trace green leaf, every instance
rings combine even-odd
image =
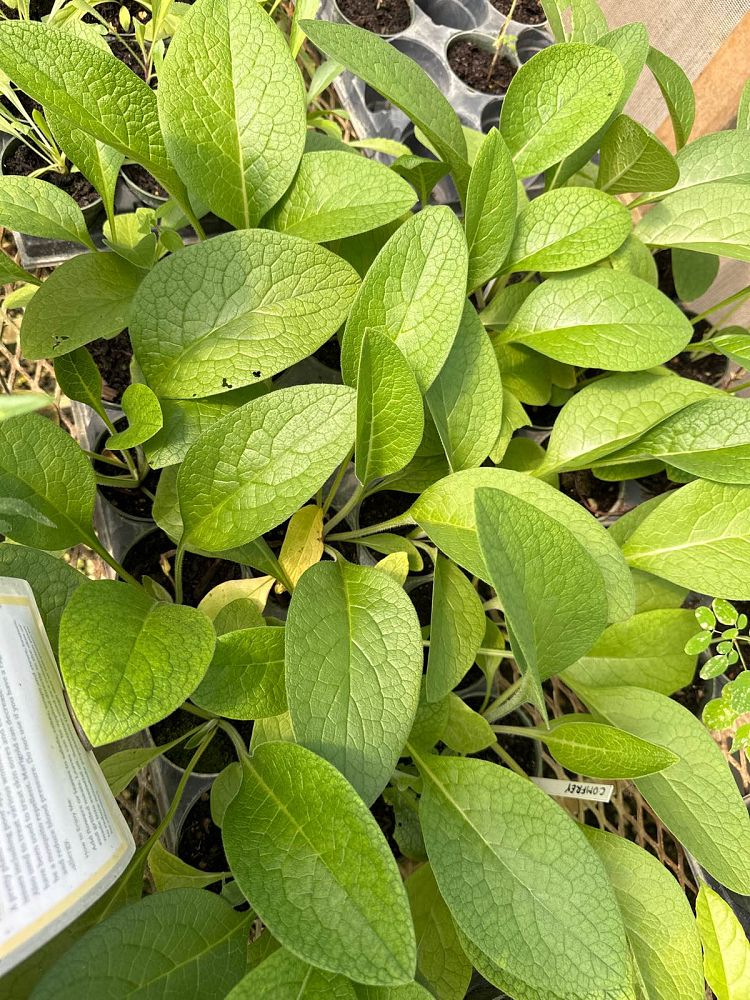
[[[631,275],[598,268],[582,274],[561,277],[542,283],[520,307],[501,338],[528,346],[559,361],[583,367],[600,367],[615,371],[633,371],[650,367],[668,360],[685,347],[692,335],[692,325],[678,307],[651,285]]]
[[[624,621],[611,625],[584,656],[565,671],[564,678],[591,687],[641,686],[668,695],[690,684],[695,671],[695,656],[684,652],[685,643],[695,630],[695,622],[692,613],[686,609],[676,607],[645,610]]]
[[[517,210],[517,180],[510,153],[500,133],[494,127],[489,132],[483,142],[472,167],[469,183],[464,224],[469,252],[468,291],[472,290],[486,282],[500,270],[512,242]]]
[[[444,448],[452,472],[480,465],[486,459],[497,439],[503,416],[503,388],[497,361],[491,342],[480,322],[472,304],[467,300],[455,339],[445,363],[427,392],[425,398]]]
[[[69,118],[83,131],[141,164],[176,197],[183,196],[183,187],[168,159],[159,125],[155,92],[110,52],[71,32],[45,23],[26,21],[4,21],[0,27],[0,67],[17,86],[53,114]]]
[[[566,769],[575,773],[603,780],[632,779],[664,770],[679,760],[677,754],[656,743],[641,739],[615,727],[591,721],[585,715],[559,717],[539,737],[547,746],[553,757]]]
[[[4,249],[0,255],[0,284],[4,285],[19,282],[27,282],[36,286],[41,285],[41,279],[21,267],[16,262]]]
[[[680,171],[680,176],[673,190],[683,190],[717,181],[721,181],[747,184],[750,179],[750,168],[747,163],[750,152],[750,133],[739,131],[722,131],[699,137],[677,152],[676,158]],[[665,195],[658,195],[659,199]]]
[[[391,169],[409,182],[416,192],[422,205],[427,205],[431,193],[437,183],[449,173],[448,165],[440,161],[425,157],[404,154],[398,157],[391,165]]]
[[[426,697],[429,702],[437,702],[446,696],[461,680],[473,664],[485,632],[485,617],[480,598],[468,578],[453,562],[438,554],[435,564],[429,653],[426,682]]]
[[[690,905],[680,886],[666,867],[645,850],[621,837],[585,826],[584,832],[604,866],[617,898],[644,997],[674,1000],[701,1000],[703,993],[703,980],[700,941]]]
[[[689,79],[679,65],[658,49],[651,47],[647,59],[647,66],[651,71],[662,93],[671,119],[677,149],[680,149],[688,142],[695,118],[695,96]]]
[[[364,333],[374,330],[394,341],[412,368],[422,391],[426,390],[439,373],[450,351],[464,308],[468,254],[462,228],[453,211],[447,206],[427,207],[401,225],[385,244],[367,273],[351,308],[342,345],[341,364],[345,382],[353,385]]]
[[[631,234],[616,252],[598,266],[609,267],[616,271],[623,271],[643,280],[656,287],[658,283],[658,274],[656,264],[651,253],[642,241]]]
[[[734,625],[737,621],[738,614],[736,609],[732,604],[725,600],[720,598],[715,598],[712,602],[712,609],[718,621],[725,625]]]
[[[130,329],[134,351],[148,383],[160,396],[177,397],[208,396],[270,377],[312,353],[331,336],[345,319],[359,282],[354,269],[329,251],[289,235],[261,230],[248,230],[224,234],[166,257],[144,278],[133,306]]]
[[[184,992],[186,996],[201,996],[202,1000],[222,1000],[244,972],[248,919],[215,894],[193,888],[183,888],[154,894],[121,909],[93,928],[64,955],[36,987],[34,994],[41,1000],[73,1000],[83,995],[129,997],[164,997]]]
[[[415,61],[372,33],[353,26],[322,21],[305,20],[299,24],[313,44],[330,58],[341,64],[405,113],[433,144],[440,159],[449,164],[458,191],[463,196],[466,191],[469,178],[466,143],[458,117],[448,101],[437,86]]]
[[[26,176],[5,175],[0,178],[0,224],[8,228],[30,236],[37,236],[52,240],[72,241],[94,250],[94,245],[89,235],[81,209],[69,194],[45,180]]]
[[[750,487],[721,484],[697,480],[664,497],[662,502],[649,512],[623,545],[623,553],[631,565],[699,593],[723,593],[730,599],[750,600]]]
[[[586,469],[601,464],[601,460],[637,440],[652,427],[696,401],[719,394],[713,389],[698,382],[673,375],[660,367],[652,371],[613,375],[585,386],[565,403],[556,420],[548,442],[545,467],[560,470]]]
[[[389,986],[385,987],[354,984],[355,993],[357,1000],[433,1000],[433,995],[418,983],[414,982],[397,986]]]
[[[750,894],[750,874],[744,860],[750,843],[750,818],[722,752],[701,722],[677,702],[655,692],[637,688],[584,688],[576,685],[575,689],[593,712],[612,724],[644,739],[658,743],[674,751],[681,758],[664,772],[638,779],[636,786],[659,818],[675,837],[718,881],[737,892]]]
[[[407,555],[410,572],[420,572],[424,567],[424,561],[420,551],[411,540],[400,535],[383,532],[361,539],[353,540],[355,545],[367,547],[373,551],[387,555],[396,552],[403,552]]]
[[[102,420],[108,420],[102,399],[103,384],[102,377],[89,351],[83,346],[73,351],[59,356],[55,361],[54,366],[56,380],[62,391],[69,398],[89,405]]]
[[[397,344],[384,334],[372,330],[366,332],[362,339],[357,374],[357,426],[355,446],[355,469],[357,477],[363,485],[381,477],[398,472],[410,462],[421,442],[424,429],[424,411],[420,390],[415,376]]]
[[[249,542],[286,519],[321,486],[347,454],[354,440],[355,392],[346,386],[319,385],[290,386],[250,402],[219,420],[191,446],[178,472],[177,487],[185,533],[183,543],[210,552],[219,552]],[[219,465],[223,471],[220,477],[215,474]]]
[[[660,140],[650,131],[627,115],[622,114],[617,117],[606,133],[601,148],[597,186],[611,195],[644,191],[662,191],[672,188],[678,181],[680,174],[679,168],[673,156]]]
[[[579,41],[592,43],[598,41],[608,27],[605,17],[596,0],[570,0],[567,4],[563,1],[562,6],[570,8],[571,24],[568,40],[572,42]]]
[[[428,853],[440,892],[464,936],[497,966],[500,979],[492,981],[521,1000],[548,995],[620,998],[633,997],[623,923],[604,869],[579,828],[563,810],[533,784],[506,769],[485,761],[428,756],[416,760],[425,783],[419,810]]]
[[[414,191],[408,183],[381,163],[363,156],[353,156],[346,152],[325,151],[304,154],[290,188],[263,221],[264,228],[284,232],[318,243],[345,238],[374,229],[398,219],[415,204]]]
[[[157,841],[150,850],[148,857],[148,864],[157,892],[167,891],[173,889],[190,888],[201,889],[222,879],[222,873],[203,871],[188,864],[162,846],[161,842]]]
[[[354,985],[342,976],[316,968],[298,958],[288,950],[279,948],[246,975],[229,993],[226,1000],[319,1000],[357,1000]]]
[[[748,978],[750,974],[750,944],[737,917],[728,903],[716,892],[702,882],[696,902],[696,919],[704,954],[703,964],[706,981],[718,1000],[742,1000],[746,994]]]
[[[375,985],[393,985],[413,980],[416,947],[406,897],[398,870],[384,837],[364,802],[336,768],[303,747],[290,743],[263,743],[243,765],[243,784],[226,811],[222,832],[231,871],[262,921],[286,948],[317,967]]]
[[[158,111],[168,156],[191,192],[217,215],[239,229],[252,227],[277,202],[292,181],[303,150],[306,130],[302,79],[281,33],[269,15],[253,0],[206,0],[186,11],[159,71]],[[253,45],[244,44],[247,38],[253,38]]]
[[[417,941],[417,977],[430,989],[437,1000],[463,1000],[471,977],[471,964],[462,951],[451,914],[440,893],[430,865],[424,864],[413,872],[406,880],[405,885],[410,904]]]
[[[44,282],[28,305],[24,316],[22,340],[25,357],[33,359],[54,358],[67,353],[96,339],[113,337],[128,326],[133,300],[144,273],[114,253],[89,253],[76,256],[58,266]]]
[[[493,287],[493,297],[485,308],[479,314],[482,324],[492,329],[502,329],[510,322],[520,306],[533,291],[537,284],[532,281],[508,285],[495,292]]]
[[[31,587],[53,651],[57,651],[60,619],[67,604],[76,590],[87,581],[85,577],[62,559],[39,550],[22,545],[3,543],[0,547],[0,576],[20,578],[27,581]]]
[[[562,46],[551,46],[539,52],[514,75],[504,99],[500,122],[500,130],[513,158],[517,176],[527,177],[543,171],[576,150],[605,123],[617,104],[624,82],[622,65],[613,52],[595,45],[569,44]]]
[[[447,697],[448,705],[448,716],[442,735],[442,741],[450,748],[461,754],[470,754],[477,753],[491,746],[497,742],[496,737],[490,725],[484,717],[470,708],[459,696],[451,692]]]
[[[375,800],[388,782],[411,729],[419,698],[423,657],[419,623],[413,605],[401,587],[386,574],[373,568],[337,561],[316,564],[301,577],[293,595],[287,620],[286,681],[291,719],[298,742],[331,762],[349,781],[368,804]]]
[[[317,505],[308,505],[295,512],[289,522],[279,556],[279,564],[293,589],[304,572],[322,558],[324,550],[323,537],[323,510]]]
[[[73,709],[92,744],[98,746],[126,737],[167,716],[190,695],[205,673],[213,653],[215,638],[212,624],[202,613],[192,608],[155,601],[130,584],[107,580],[86,583],[73,594],[63,614],[60,626],[60,665]],[[105,626],[108,622],[116,631],[116,636]]]
[[[122,450],[137,447],[154,436],[163,427],[163,417],[158,398],[146,385],[135,383],[127,387],[122,398],[122,408],[129,424],[123,431],[110,435],[106,443],[108,449]]]
[[[114,200],[117,181],[124,158],[124,154],[99,141],[81,128],[68,117],[47,109],[45,113],[46,120],[57,142],[67,157],[92,184],[102,199],[109,219],[114,215]]]
[[[92,521],[96,491],[94,475],[90,464],[76,442],[63,430],[44,417],[36,414],[28,414],[0,423],[0,497],[22,501],[27,509],[15,513],[9,509],[3,509],[3,518],[11,524],[4,532],[21,544],[49,550],[65,549],[93,536]]]
[[[213,657],[204,676],[191,696],[195,704],[217,715],[242,720],[271,717],[283,713],[287,707],[284,678],[285,629],[264,626],[252,627],[226,633],[218,637]]]
[[[536,271],[553,272],[571,270],[594,263],[614,253],[631,232],[632,225],[627,207],[602,192],[585,188],[561,188],[541,195],[533,200],[520,214],[504,271]]]
[[[479,543],[491,580],[503,607],[511,646],[522,673],[529,673],[536,682],[535,700],[544,715],[545,711],[540,682],[578,660],[597,640],[607,624],[607,602],[603,577],[595,560],[571,530],[533,504],[500,490],[478,489],[475,495],[476,524]]]
[[[717,181],[697,187],[678,190],[666,197],[642,218],[636,229],[636,235],[646,243],[656,247],[673,247],[713,254],[750,262],[750,185]]]
[[[675,286],[679,299],[684,302],[689,302],[700,297],[707,292],[718,274],[719,264],[719,259],[716,255],[674,248],[671,253],[672,269]]]
[[[700,675],[702,679],[711,679],[724,673],[729,665],[729,660],[727,654],[721,654],[710,657],[703,665],[700,671]]]
[[[179,744],[185,737],[181,736],[165,745],[128,748],[111,754],[99,763],[113,795],[117,796],[124,791],[136,775],[145,767],[160,756],[167,750]]]

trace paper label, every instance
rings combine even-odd
[[[69,714],[58,669],[31,590],[25,581],[0,577],[0,976],[8,971],[68,925],[108,889],[126,867],[135,850],[134,840],[92,752],[84,749]]]
[[[551,796],[573,798],[607,803],[610,802],[614,787],[612,784],[580,782],[539,777],[532,777],[531,780],[544,791]]]

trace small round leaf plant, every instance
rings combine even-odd
[[[736,129],[690,141],[695,99],[686,76],[633,24],[610,31],[593,3],[543,4],[557,41],[519,68],[506,93],[498,130],[469,131],[419,66],[382,39],[352,26],[293,17],[288,39],[256,0],[198,0],[180,18],[150,86],[83,31],[24,19],[0,23],[0,71],[40,107],[57,147],[100,193],[108,219],[95,241],[76,203],[43,177],[0,177],[0,224],[28,235],[76,242],[81,252],[28,289],[20,336],[25,359],[52,358],[61,387],[103,431],[98,446],[77,444],[36,397],[3,399],[0,428],[0,574],[27,578],[35,593],[77,718],[92,744],[103,747],[150,727],[153,745],[110,752],[103,765],[115,793],[162,753],[180,752],[183,776],[169,811],[120,881],[95,907],[2,983],[10,997],[148,996],[461,1000],[482,979],[515,1000],[699,1000],[705,990],[701,938],[688,901],[674,877],[638,845],[579,822],[538,784],[540,743],[574,781],[633,782],[654,813],[718,885],[750,895],[750,818],[721,752],[699,717],[672,696],[692,686],[701,653],[717,645],[703,678],[740,661],[750,589],[750,402],[703,374],[707,358],[742,366],[750,357],[749,332],[704,321],[750,295],[750,287],[696,316],[682,305],[711,290],[719,257],[750,260],[750,100],[742,100]],[[371,140],[390,165],[364,155],[316,100],[343,66],[408,115],[430,157]],[[214,869],[176,857],[160,841],[192,773],[214,771],[209,814],[222,851]],[[136,495],[160,529],[137,558],[105,543],[100,515]],[[652,72],[667,98],[677,153],[622,111],[642,71]],[[148,171],[169,195],[160,207],[117,213],[113,193],[123,159]],[[103,349],[127,340],[133,352],[118,413],[103,402]],[[113,578],[93,581],[60,560],[59,551],[81,543],[100,555]],[[555,677],[574,693],[569,714],[556,718],[547,695]],[[749,704],[743,672],[721,697],[735,715]],[[722,941],[708,908],[704,921],[713,975]],[[431,203],[431,188],[449,175],[457,208]],[[620,517],[623,484],[653,495]],[[683,606],[690,592],[723,598],[694,612]],[[529,202],[522,182],[542,175],[545,192]],[[722,727],[730,714],[712,700],[705,721]],[[3,279],[37,282],[9,261]],[[140,898],[147,865],[158,892]]]

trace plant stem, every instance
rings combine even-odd
[[[183,710],[204,720],[209,721],[218,717],[206,710],[200,708],[186,701],[179,707]]]
[[[183,546],[180,542],[177,549],[173,571],[175,580],[175,604],[181,604],[183,597],[183,564],[185,551]]]
[[[84,540],[87,545],[97,554],[124,580],[134,586],[141,588],[140,583],[130,574],[121,565],[104,547],[93,534],[87,535]]]
[[[528,774],[523,769],[506,750],[497,743],[490,747],[512,770],[520,776],[530,781]]]
[[[491,81],[490,80],[507,34],[509,25],[514,13],[518,0],[512,0],[509,10],[502,28],[493,44],[495,51],[487,75],[487,82]]]
[[[337,492],[340,486],[349,463],[354,453],[354,448],[353,446],[340,466],[325,500],[322,505],[322,512],[325,517]]]
[[[365,486],[359,483],[353,492],[350,498],[327,523],[323,534],[327,535],[334,526],[344,520],[350,512],[361,500],[365,491]]]
[[[213,727],[199,745],[183,773],[176,789],[170,805],[161,821],[145,845],[146,853],[160,837],[174,817],[189,779],[199,762],[201,757],[218,730],[218,727]]]
[[[357,540],[392,528],[405,526],[416,523],[406,513],[377,524],[351,531],[338,533],[328,536],[328,541],[334,541]]]
[[[510,714],[517,708],[528,700],[527,684],[525,677],[521,677],[498,697],[483,713],[488,722],[492,723]]]
[[[500,650],[480,647],[477,651],[476,655],[481,655],[500,658],[513,658],[514,654],[509,650]],[[429,640],[423,640],[422,645],[424,647],[429,648],[431,644]]]
[[[716,311],[750,296],[750,285],[747,285],[738,291],[727,297],[691,319],[691,324],[695,326],[701,321]]]
[[[237,753],[239,760],[241,761],[248,756],[248,749],[236,728],[227,721],[223,719],[219,723],[219,727],[228,735],[232,742]]]

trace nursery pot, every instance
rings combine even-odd
[[[454,30],[465,31],[475,29],[484,16],[484,12],[479,13],[461,0],[416,0],[418,7],[434,24]]]
[[[456,79],[473,94],[504,96],[512,78],[519,66],[517,57],[506,46],[502,47],[493,71],[493,77],[496,81],[491,88],[487,80],[491,61],[495,54],[494,42],[495,38],[491,35],[481,31],[467,31],[454,34],[445,42],[444,57]],[[470,45],[474,51],[479,50],[484,60],[482,65],[468,66],[464,76],[459,73],[450,56],[457,58],[457,46]],[[513,71],[506,80],[499,77],[497,69],[508,63]]]
[[[224,852],[220,828],[213,823],[210,811],[210,784],[194,794],[187,803],[180,820],[174,830],[175,854],[188,864],[208,872],[229,871],[229,866]],[[218,882],[208,886],[209,891],[219,892],[222,884]]]
[[[89,225],[98,217],[102,210],[103,205],[101,197],[94,192],[94,198],[84,206],[80,206],[85,222]],[[11,175],[7,174],[6,165],[9,158],[18,148],[24,145],[18,138],[12,138],[5,145],[0,156],[0,174],[10,176],[22,176],[20,175]],[[40,179],[47,179],[44,174]]]
[[[137,183],[129,174],[128,168],[135,165],[125,164],[121,169],[120,174],[125,184],[134,196],[144,205],[151,208],[158,208],[165,204],[168,200],[168,196],[161,196],[148,191]]]
[[[536,9],[526,9],[532,4],[527,4],[527,0],[519,0],[511,18],[509,16],[512,3],[508,0],[505,5],[507,10],[501,9],[494,1],[490,0],[492,6],[505,21],[509,21],[509,26],[516,29],[515,33],[520,35],[524,30],[532,29],[543,30],[547,28],[549,23],[540,3],[536,3]]]
[[[380,4],[375,0],[333,0],[334,20],[359,27],[385,38],[394,38],[413,25],[415,14],[414,0],[383,0]],[[403,13],[406,17],[402,18]]]
[[[98,485],[98,492],[111,515],[136,524],[153,524],[152,503],[140,487],[128,489]],[[161,470],[149,470],[142,484],[154,494],[156,490]],[[110,435],[109,429],[105,429],[99,435],[93,450],[100,455],[105,449],[105,443]],[[99,463],[98,471],[105,475],[127,475],[126,469],[119,472],[116,468],[105,463]],[[118,432],[127,424],[126,418],[122,417],[113,424]]]
[[[516,53],[520,63],[524,64],[540,51],[552,44],[552,40],[549,35],[544,29],[544,26],[529,26],[519,33],[516,44]]]

